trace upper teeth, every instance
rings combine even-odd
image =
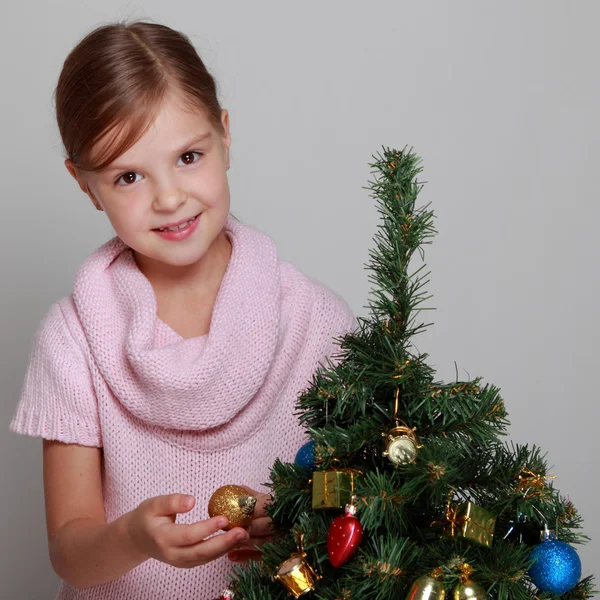
[[[160,231],[166,231],[164,230],[171,231],[176,231],[187,226],[195,220],[195,217],[188,221],[183,223],[182,224],[167,228],[159,228]]]

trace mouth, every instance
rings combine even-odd
[[[201,212],[190,219],[185,220],[166,226],[153,229],[155,231],[159,231],[163,232],[168,231],[174,232],[184,228],[191,224],[199,217]]]

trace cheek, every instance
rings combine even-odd
[[[225,174],[217,172],[213,176],[191,183],[189,190],[189,195],[194,198],[198,199],[204,205],[208,207],[216,207],[221,205],[229,199],[229,187],[228,180]]]
[[[120,205],[107,207],[107,215],[114,229],[118,232],[129,232],[133,233],[142,229],[147,229],[147,216],[134,202],[127,205]]]

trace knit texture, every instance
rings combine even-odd
[[[116,236],[92,253],[77,271],[72,293],[55,303],[45,315],[35,335],[21,396],[10,429],[17,433],[104,448],[103,496],[108,523],[136,507],[146,498],[173,493],[193,494],[197,500],[193,510],[176,518],[179,523],[190,523],[207,518],[208,499],[217,487],[236,482],[264,492],[275,458],[290,462],[307,437],[295,413],[296,397],[311,384],[314,372],[329,359],[336,365],[340,357],[336,339],[356,327],[356,320],[347,303],[336,292],[279,258],[273,240],[266,234],[229,216],[224,229],[232,244],[232,253],[217,296],[208,335],[184,339],[157,317],[156,298],[150,283],[137,267],[131,250]],[[151,558],[116,581],[79,591],[63,581],[56,600],[210,600],[219,596],[226,584],[231,565],[225,557],[193,569],[178,569]]]

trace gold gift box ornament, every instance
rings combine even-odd
[[[453,537],[459,537],[485,547],[491,547],[493,540],[494,530],[496,522],[496,516],[492,512],[478,506],[471,502],[466,502],[455,506],[447,505],[446,512],[446,520],[442,523],[444,526],[444,534]]]
[[[312,483],[312,508],[317,510],[322,509],[342,509],[347,504],[351,503],[352,497],[355,491],[355,478],[362,473],[356,469],[346,468],[335,468],[332,470],[313,472]]]

